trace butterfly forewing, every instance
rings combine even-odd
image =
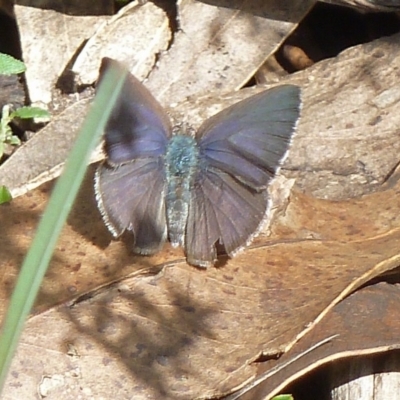
[[[105,131],[105,150],[107,154],[109,163],[116,165],[124,162],[128,162],[139,157],[157,157],[163,155],[168,143],[168,139],[171,135],[171,127],[169,119],[167,115],[161,106],[154,98],[144,85],[132,75],[128,74],[119,97],[114,107]],[[120,63],[104,57],[100,71],[100,82],[105,72],[111,66],[122,72],[125,68]]]
[[[264,189],[275,175],[288,150],[300,112],[300,90],[297,86],[289,85],[282,85],[253,96],[224,110],[208,120],[201,126],[197,135],[202,155],[208,164],[234,176],[248,185],[257,189]]]

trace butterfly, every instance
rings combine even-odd
[[[168,237],[173,246],[183,246],[189,264],[201,267],[210,267],[217,259],[217,247],[223,247],[227,255],[232,257],[250,243],[253,238],[263,226],[270,204],[267,188],[276,175],[288,152],[299,116],[301,107],[300,88],[293,85],[281,85],[252,96],[218,113],[204,122],[197,132],[185,125],[172,126],[169,116],[144,85],[132,75],[128,74],[105,129],[104,148],[107,158],[98,168],[95,175],[95,191],[98,207],[106,225],[113,236],[118,237],[125,231],[131,231],[134,235],[133,252],[144,255],[150,255],[159,251]],[[120,62],[104,57],[100,69],[99,82],[110,67],[123,73],[127,70]]]

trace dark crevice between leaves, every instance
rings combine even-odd
[[[329,58],[334,57],[347,48],[372,41],[376,39],[394,34],[400,31],[400,18],[398,14],[394,13],[363,13],[354,9],[321,3],[317,3],[312,10],[303,20],[295,30],[280,47],[276,53],[276,58],[281,65],[287,72],[292,73],[298,70],[288,54],[287,47],[291,46],[297,49],[301,49],[313,63]]]
[[[76,50],[60,75],[55,85],[56,89],[59,89],[62,93],[66,94],[77,93],[83,92],[89,85],[78,85],[75,78],[75,74],[73,73],[72,68],[80,54],[86,45],[88,40],[84,40],[81,44]]]
[[[322,366],[308,373],[285,388],[283,392],[292,394],[296,400],[307,400],[311,399],[328,400],[332,399],[331,395],[332,385],[331,381],[333,370],[338,371],[352,371],[353,375],[351,378],[348,374],[344,374],[339,380],[335,379],[336,383],[335,386],[344,385],[350,381],[362,377],[360,369],[354,368],[354,363],[361,362],[365,364],[371,362],[375,374],[395,372],[386,366],[386,361],[388,356],[388,352],[382,353],[359,357],[348,357]],[[400,350],[391,350],[395,357],[400,355]]]
[[[293,32],[282,44],[275,53],[266,62],[266,69],[272,71],[276,70],[278,75],[290,74],[306,68],[322,60],[335,57],[345,49],[400,32],[400,14],[393,12],[371,12],[367,13],[347,7],[317,2],[313,8],[299,24]],[[245,87],[254,86],[258,80],[261,84],[263,80],[257,73],[255,78],[251,78]]]

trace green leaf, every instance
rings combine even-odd
[[[272,398],[271,400],[294,400],[293,396],[289,394],[280,394],[282,395],[278,395]]]
[[[24,72],[26,69],[25,64],[21,61],[14,58],[8,55],[1,53],[0,54],[0,75],[9,75],[18,74]]]
[[[3,185],[1,186],[0,187],[0,204],[2,204],[8,202],[12,200],[12,196],[8,189]]]
[[[15,117],[17,117],[22,119],[41,118],[50,119],[50,115],[48,111],[38,107],[25,106],[17,109],[10,114],[11,119]]]

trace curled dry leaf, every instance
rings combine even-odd
[[[49,124],[36,134],[13,154],[6,162],[0,165],[0,179],[3,185],[7,186],[14,197],[19,196],[38,186],[59,176],[79,130],[87,113],[90,101],[86,99],[76,103],[52,119]]]
[[[400,286],[381,283],[376,285],[363,288],[335,306],[317,326],[306,336],[299,341],[289,352],[285,354],[277,361],[269,361],[258,365],[257,377],[236,394],[227,397],[226,400],[239,399],[243,400],[258,399],[268,399],[283,390],[285,386],[314,369],[338,359],[391,351],[400,348],[400,315],[398,306],[400,299]],[[330,335],[337,335],[328,343],[317,348],[308,354],[301,355],[314,345]],[[369,398],[374,397],[371,392]]]

